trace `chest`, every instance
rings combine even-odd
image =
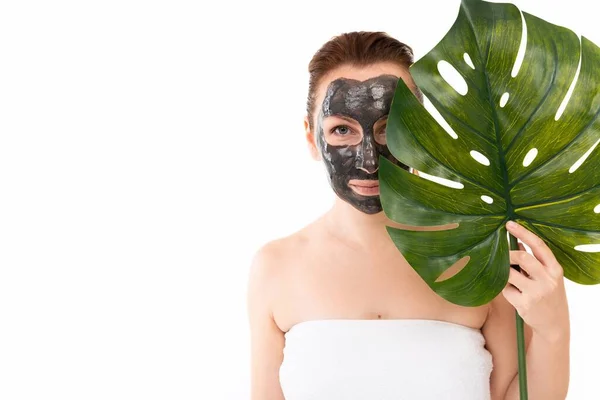
[[[406,261],[398,251],[385,250],[372,252],[332,251],[319,257],[314,258],[300,268],[302,271],[291,285],[291,293],[310,293],[312,298],[322,305],[328,301],[338,304],[342,302],[346,304],[359,303],[366,305],[381,302],[387,304],[397,304],[408,298],[427,296],[428,287]]]
[[[383,246],[373,251],[355,250],[341,247],[331,246],[325,251],[306,253],[297,260],[291,273],[284,281],[276,313],[281,329],[285,330],[299,322],[318,319],[397,319],[408,318],[441,319],[475,326],[486,316],[483,308],[469,308],[458,306],[448,302],[436,294],[411,267],[397,249]]]

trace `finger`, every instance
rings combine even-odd
[[[523,250],[512,250],[509,252],[510,258],[510,264],[512,265],[517,264],[533,279],[539,280],[545,276],[543,275],[548,273],[544,270],[544,266],[532,255]]]
[[[517,223],[513,221],[509,221],[506,225],[507,230],[514,236],[521,240],[530,247],[535,257],[545,266],[552,265],[557,262],[552,252],[543,240],[533,233]]]
[[[521,293],[522,292],[528,291],[531,286],[533,281],[529,278],[524,275],[513,268],[510,268],[508,282],[518,289]]]
[[[527,251],[523,243],[522,242],[518,242],[518,246],[521,251],[523,251],[527,252]],[[525,274],[528,278],[530,275],[525,269],[521,269],[521,272]]]

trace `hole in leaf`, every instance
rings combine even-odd
[[[450,136],[454,139],[458,139],[458,136],[447,122],[426,96],[424,96],[424,105],[425,109],[429,112],[438,123],[446,132]]]
[[[446,270],[437,278],[435,282],[439,282],[444,281],[451,278],[460,272],[468,263],[470,259],[470,256],[465,256],[452,265],[451,267]]]
[[[573,164],[569,170],[569,173],[572,173],[576,171],[585,161],[600,142],[600,138],[582,157]]]
[[[522,33],[520,45],[515,62],[511,75],[513,78],[517,76],[523,62],[526,50],[527,38],[527,28],[525,20],[521,12],[522,28]]]
[[[576,71],[574,78],[569,88],[565,97],[561,103],[559,107],[555,116],[555,121],[559,120],[563,113],[567,105],[568,104],[575,86],[578,79],[581,67],[581,51],[580,54],[579,64]],[[581,38],[578,39],[581,40]]]
[[[462,183],[431,175],[425,173],[421,171],[419,171],[419,176],[423,178],[442,185],[452,188],[458,189],[462,189],[465,187]]]
[[[575,250],[582,252],[589,252],[591,253],[600,252],[600,244],[588,244],[586,245],[581,245],[575,246]]]
[[[594,208],[594,212],[598,214],[600,214],[600,204],[599,204]]]
[[[468,86],[465,80],[456,69],[456,68],[446,61],[442,60],[437,63],[438,70],[443,79],[457,92],[463,96],[467,94],[468,90]]]
[[[474,150],[472,150],[471,152],[470,150],[470,155],[478,162],[486,166],[490,166],[490,162],[488,158],[484,155]]]
[[[468,53],[465,52],[463,56],[465,63],[474,70],[475,70],[475,67]]]
[[[419,226],[414,226],[397,223],[393,221],[388,221],[392,227],[396,227],[400,229],[416,231],[442,231],[455,229],[459,227],[459,223],[451,223],[443,225]]]
[[[537,148],[532,148],[526,155],[523,161],[523,166],[528,167],[534,160],[537,156],[538,155],[538,151]]]
[[[508,92],[506,92],[501,96],[500,103],[500,107],[503,108],[506,104],[510,96]]]
[[[488,196],[484,195],[480,197],[482,198],[481,199],[488,204],[492,204],[493,202],[493,198],[492,198]]]

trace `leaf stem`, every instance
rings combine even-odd
[[[516,311],[517,344],[518,350],[518,368],[519,384],[520,400],[528,400],[527,380],[526,363],[526,356],[524,334],[524,322],[520,315]],[[518,241],[512,234],[509,234],[510,246],[510,250],[519,250]],[[511,265],[511,268],[515,268],[518,272],[522,271],[519,265]]]

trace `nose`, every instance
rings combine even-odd
[[[374,138],[370,135],[365,135],[362,142],[359,144],[359,148],[357,154],[356,164],[356,168],[363,170],[370,174],[377,172],[379,165],[378,155],[375,147]]]

